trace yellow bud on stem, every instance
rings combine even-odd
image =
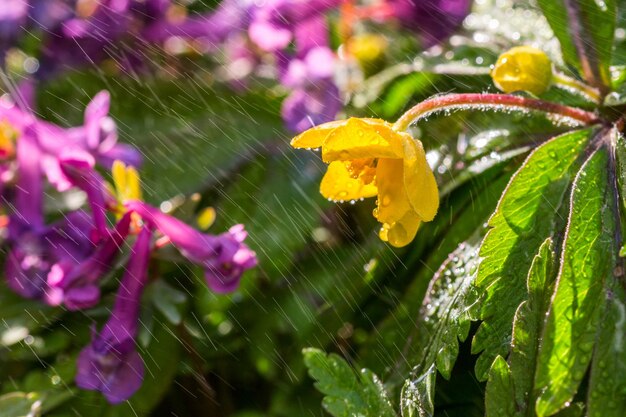
[[[552,63],[549,57],[541,50],[527,46],[515,47],[500,55],[491,73],[494,84],[501,90],[507,93],[518,91],[526,91],[536,95],[540,95],[549,89],[552,83],[553,75]]]

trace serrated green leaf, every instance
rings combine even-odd
[[[624,346],[624,338],[626,334],[626,290],[623,285],[624,281],[625,266],[623,258],[613,258],[615,267],[612,272],[608,274],[604,291],[604,306],[601,315],[596,344],[592,361],[587,397],[588,417],[616,417],[623,416],[626,409],[626,346]],[[624,179],[624,173],[626,153],[626,144],[622,135],[615,128],[611,133],[614,142],[617,160],[617,176],[621,205],[621,212],[624,213],[624,200],[625,196]],[[625,224],[622,220],[622,237]]]
[[[485,394],[485,405],[486,417],[512,417],[516,416],[515,399],[515,392],[513,380],[509,366],[503,357],[497,356],[493,363],[489,373],[488,381]]]
[[[401,393],[401,401],[400,401],[402,417],[432,417],[434,414],[434,395],[437,370],[433,364],[425,373],[414,379],[410,379],[406,380]]]
[[[515,315],[513,326],[513,334],[511,346],[511,354],[509,360],[515,392],[515,399],[520,416],[534,416],[534,405],[536,397],[533,391],[539,344],[546,312],[548,311],[555,273],[554,256],[551,239],[546,239],[540,248],[538,253],[533,260],[527,281],[528,297],[519,307]]]
[[[484,299],[479,313],[472,317],[483,321],[472,342],[472,353],[481,353],[476,365],[478,379],[484,380],[496,355],[506,356],[510,348],[513,317],[519,305],[527,296],[526,286],[527,276],[534,256],[545,239],[551,236],[563,222],[559,212],[564,202],[570,182],[580,165],[579,157],[593,130],[587,129],[558,136],[539,147],[531,154],[513,177],[501,198],[496,211],[489,221],[490,229],[481,246],[480,255],[483,259],[479,267],[476,285],[478,291]]]
[[[459,353],[459,341],[467,338],[470,328],[469,311],[476,299],[472,286],[478,260],[478,247],[481,234],[477,233],[470,240],[461,244],[449,256],[436,273],[431,281],[414,327],[419,332],[406,342],[419,351],[420,357],[409,357],[409,361],[418,361],[411,373],[415,376],[405,382],[401,396],[403,414],[422,417],[434,416],[435,383],[437,370],[446,378],[450,378],[452,369]]]
[[[335,417],[351,417],[355,416],[372,417],[392,417],[396,416],[382,384],[376,375],[364,368],[358,375],[344,359],[335,354],[327,355],[319,349],[308,348],[303,350],[304,360],[311,377],[317,381],[314,386],[325,395],[323,402],[324,408]]]
[[[615,201],[608,177],[608,151],[602,147],[589,157],[574,181],[567,229],[562,254],[562,261],[551,306],[543,334],[534,389],[540,393],[536,405],[536,412],[540,417],[554,414],[572,400],[590,362],[603,304],[603,282],[612,269],[614,252],[613,238],[616,225]]]
[[[626,293],[620,282],[625,276],[611,276],[605,293],[606,301],[599,328],[597,343],[592,363],[588,392],[588,417],[622,417],[626,408],[626,348],[625,344],[626,330]]]
[[[561,45],[565,62],[575,67],[591,83],[609,85],[609,72],[617,12],[616,0],[539,0],[538,2]]]

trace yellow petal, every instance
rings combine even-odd
[[[420,217],[414,211],[408,211],[401,219],[392,224],[384,223],[379,234],[381,239],[396,247],[403,247],[410,243],[414,238],[421,223]]]
[[[112,174],[113,182],[119,196],[121,197],[125,191],[127,186],[126,181],[126,167],[124,163],[119,160],[114,160],[112,167]]]
[[[383,223],[392,224],[404,217],[407,212],[412,210],[403,181],[404,171],[403,159],[379,159],[376,171],[376,185],[378,189],[378,196],[377,207],[375,211],[375,215],[379,222]]]
[[[377,187],[372,184],[365,185],[360,180],[352,178],[344,162],[337,161],[330,164],[327,171],[322,180],[320,186],[320,192],[326,198],[331,200],[340,201],[356,200],[361,198],[374,197],[377,193]]]
[[[317,148],[321,147],[328,134],[336,128],[346,124],[347,120],[341,120],[339,121],[335,121],[319,125],[309,129],[292,139],[291,146],[295,148]]]
[[[142,200],[140,181],[139,175],[137,171],[134,167],[126,167],[126,188],[125,194],[126,199],[131,200]]]
[[[345,124],[336,128],[329,133],[323,142],[322,151],[322,159],[326,162],[338,160],[348,160],[366,158],[402,158],[404,151],[400,134],[392,129],[391,125],[385,122],[372,119],[364,119],[350,118]]]
[[[431,221],[436,215],[439,205],[439,197],[437,185],[432,171],[429,166],[426,159],[425,152],[420,141],[413,139],[409,134],[403,134],[405,150],[404,169],[404,184],[409,201],[414,211],[420,216],[423,221]]]

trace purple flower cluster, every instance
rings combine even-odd
[[[225,67],[231,81],[242,82],[267,55],[274,56],[279,80],[290,92],[282,107],[282,115],[287,127],[294,132],[300,132],[315,125],[334,120],[342,106],[341,93],[334,80],[338,60],[330,44],[326,13],[344,4],[353,4],[344,0],[269,0],[262,2],[247,0],[223,0],[214,11],[201,14],[189,14],[185,8],[170,0],[5,0],[0,12],[0,53],[14,43],[21,32],[39,29],[44,39],[37,78],[46,78],[64,69],[111,59],[124,69],[143,68],[150,47],[158,46],[174,52],[184,50],[189,41],[198,52],[217,53],[218,46],[223,46],[228,63]],[[460,24],[469,11],[471,0],[380,0],[366,5],[351,8],[357,18],[382,21],[395,20],[415,33],[425,48],[449,36]]]
[[[172,34],[200,35],[212,46],[221,43],[225,45],[231,60],[246,64],[247,71],[257,63],[259,54],[274,55],[280,83],[291,91],[283,104],[282,115],[287,127],[294,132],[300,132],[318,124],[334,120],[342,105],[339,90],[333,81],[337,58],[330,45],[325,13],[341,4],[342,0],[270,0],[261,3],[244,0],[224,0],[214,13],[204,18],[181,24],[175,32],[172,27],[168,28]],[[293,44],[295,52],[289,52]],[[233,66],[233,73],[238,70]]]
[[[21,108],[5,97],[0,99],[0,191],[9,210],[7,236],[8,252],[5,272],[9,287],[22,296],[41,300],[49,305],[64,305],[69,311],[95,307],[100,301],[100,281],[111,268],[127,241],[134,240],[126,271],[120,285],[111,318],[80,355],[76,380],[80,388],[100,390],[113,403],[127,399],[140,387],[143,374],[143,363],[135,348],[140,299],[148,277],[148,264],[151,252],[159,248],[151,241],[158,236],[175,246],[187,260],[203,268],[208,287],[219,294],[236,290],[243,273],[257,264],[256,255],[244,243],[246,233],[242,225],[233,226],[228,232],[218,235],[204,234],[136,198],[124,200],[114,194],[99,170],[110,170],[114,164],[137,167],[141,162],[141,155],[135,148],[118,142],[116,125],[108,115],[110,97],[108,93],[102,91],[87,105],[83,126],[65,128],[40,120],[28,109]],[[55,222],[47,224],[43,197],[48,185],[60,192],[78,188],[86,194],[90,209],[66,212]],[[117,215],[118,219],[112,228],[109,212]]]

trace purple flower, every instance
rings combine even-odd
[[[110,231],[89,256],[62,276],[58,276],[56,280],[48,280],[48,284],[57,294],[57,298],[70,310],[79,310],[94,307],[100,299],[100,289],[97,282],[103,275],[112,268],[114,259],[118,254],[122,245],[129,234],[131,216],[129,212],[118,221],[114,230]]]
[[[264,5],[256,10],[252,21],[249,28],[249,34],[251,39],[262,49],[270,52],[285,49],[292,40],[294,32],[297,26],[303,24],[309,19],[316,18],[322,15],[327,11],[341,4],[341,0],[268,0]]]
[[[443,40],[453,33],[461,24],[470,11],[472,0],[389,0],[386,6],[390,8],[391,14],[400,21],[403,26],[411,30],[417,34],[424,48],[429,47]]]
[[[0,8],[0,65],[3,61],[5,51],[12,46],[13,46],[26,29],[30,31],[40,29],[45,31],[52,30],[64,20],[70,17],[73,13],[73,6],[76,0],[2,0]]]
[[[4,0],[0,9],[0,63],[4,62],[3,61],[5,51],[13,43],[20,33],[27,19],[28,7],[26,0]]]
[[[96,245],[89,237],[89,231],[94,228],[88,213],[78,211],[67,214],[64,219],[51,225],[40,228],[31,228],[26,224],[19,221],[16,217],[12,217],[9,229],[10,250],[7,259],[5,270],[9,287],[24,297],[40,299],[51,305],[59,305],[62,300],[62,294],[51,284],[62,279],[66,274],[87,257]]]
[[[39,157],[32,160],[40,164],[49,181],[59,191],[66,191],[73,185],[73,181],[67,177],[61,168],[61,160],[69,154],[84,153],[91,155],[95,162],[106,168],[110,168],[114,159],[123,160],[127,165],[140,166],[142,158],[140,152],[130,145],[118,143],[117,129],[114,121],[108,116],[110,97],[107,91],[102,91],[96,95],[86,108],[84,126],[65,129],[59,126],[38,119],[31,113],[20,109],[14,104],[5,99],[0,99],[0,120],[6,120],[21,136],[27,127],[31,129],[39,151]]]
[[[242,274],[257,264],[256,254],[243,243],[246,237],[243,225],[234,226],[227,232],[217,236],[202,233],[173,217],[167,215],[155,208],[140,201],[134,200],[125,203],[125,207],[129,211],[137,213],[147,225],[159,231],[188,259],[204,268],[206,282],[213,291],[220,293],[225,293],[233,291],[237,288]]]
[[[60,303],[60,293],[49,283],[61,280],[67,273],[89,256],[95,245],[93,238],[94,225],[90,217],[81,210],[67,214],[63,219],[49,226],[44,224],[43,213],[43,188],[41,171],[39,163],[40,153],[32,127],[27,127],[17,143],[17,159],[19,167],[18,183],[15,192],[14,213],[11,214],[9,226],[9,239],[10,248],[7,258],[6,275],[10,288],[25,297],[42,299],[49,304],[56,305]]]
[[[136,349],[135,339],[137,331],[140,308],[141,294],[146,283],[151,240],[151,233],[149,229],[143,228],[132,248],[132,254],[117,294],[115,303],[111,316],[100,332],[93,336],[92,342],[81,351],[78,359],[76,381],[77,386],[84,389],[100,391],[110,403],[116,404],[126,400],[136,392],[142,384],[144,373],[144,364]]]
[[[339,96],[339,89],[330,81],[327,80],[316,83],[311,83],[303,88],[296,89],[283,101],[281,111],[282,117],[286,124],[287,128],[294,132],[302,132],[314,126],[334,120],[337,114],[342,108],[342,102]]]
[[[202,42],[210,49],[214,49],[216,45],[225,42],[229,38],[247,30],[254,10],[258,7],[253,0],[223,0],[214,12],[201,15],[195,15],[177,22],[166,19],[160,19],[145,29],[143,35],[151,42],[162,42],[174,36],[186,39],[192,39]]]
[[[101,176],[95,169],[95,162],[90,154],[83,151],[71,149],[60,154],[59,159],[60,170],[71,184],[85,191],[91,208],[94,221],[98,234],[96,240],[107,234],[107,227],[106,212],[108,207],[114,205],[114,199],[107,189],[104,180]]]
[[[293,58],[283,65],[285,69],[281,78],[284,85],[293,89],[292,93],[284,100],[281,111],[283,119],[289,129],[295,132],[301,132],[316,125],[335,120],[337,114],[341,109],[342,103],[338,89],[333,81],[333,77],[335,62],[335,57],[333,53],[328,47],[316,46],[307,51],[303,58]]]

